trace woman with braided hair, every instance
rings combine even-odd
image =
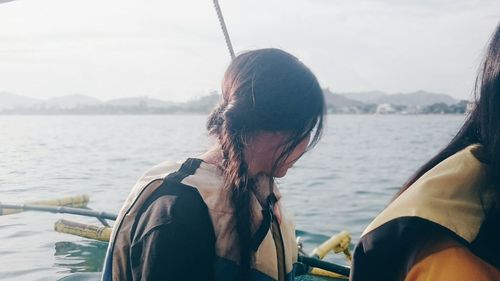
[[[297,257],[294,225],[284,212],[274,178],[285,176],[286,172],[306,151],[317,143],[321,135],[325,110],[323,93],[313,73],[295,57],[279,49],[261,49],[240,54],[230,64],[223,79],[221,101],[208,118],[207,129],[215,141],[214,147],[200,156],[177,163],[165,162],[151,169],[136,184],[124,205],[115,224],[104,267],[103,280],[293,280],[293,267]]]

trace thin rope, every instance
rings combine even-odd
[[[233,59],[235,58],[235,54],[232,46],[228,31],[227,30],[219,3],[218,4],[218,0],[213,0],[214,5],[218,16],[219,22],[225,38],[226,44],[230,54],[232,60]]]

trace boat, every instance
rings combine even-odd
[[[4,204],[0,203],[0,216],[5,215],[14,215],[21,212],[28,211],[32,211],[69,214],[96,218],[101,225],[84,223],[65,219],[61,219],[55,222],[54,227],[54,231],[97,241],[109,242],[111,233],[112,226],[107,222],[116,220],[117,214],[96,211],[88,208],[87,205],[90,199],[88,195],[78,195],[58,199],[28,202],[24,204]],[[321,281],[344,280],[348,279],[350,267],[325,261],[322,259],[331,252],[344,254],[349,262],[351,258],[349,250],[351,243],[351,238],[348,232],[343,231],[334,235],[317,247],[309,254],[304,252],[300,238],[297,239],[297,245],[299,253],[298,261],[299,265],[299,273],[294,281]],[[101,277],[101,272],[87,272],[85,273],[75,273],[59,280],[63,281],[99,281]]]

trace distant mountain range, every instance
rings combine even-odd
[[[434,113],[462,113],[466,111],[467,101],[460,101],[448,95],[428,92],[423,90],[407,93],[388,94],[380,91],[359,92],[349,93],[334,93],[325,88],[324,92],[328,110],[329,113],[348,113],[352,114],[369,113],[401,113],[405,114]]]
[[[336,94],[347,98],[352,101],[357,101],[366,104],[390,104],[398,106],[426,106],[438,103],[443,103],[450,105],[458,103],[458,100],[448,95],[428,92],[421,90],[408,93],[389,94],[378,91]],[[334,94],[327,89],[325,91],[325,97],[329,94]],[[345,104],[338,104],[335,106],[342,106]]]
[[[215,92],[195,100],[179,103],[145,97],[139,97],[125,98],[102,101],[93,97],[82,95],[72,95],[42,100],[5,92],[0,92],[0,114],[124,114],[128,113],[147,114],[157,113],[161,114],[174,113],[207,113],[215,106],[220,99],[220,95]],[[437,104],[445,106],[450,106],[460,102],[449,95],[428,92],[421,90],[409,93],[388,94],[380,91],[349,93],[334,93],[325,88],[324,93],[329,113],[374,113],[379,106],[393,106],[394,108],[417,109]]]

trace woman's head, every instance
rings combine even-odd
[[[296,154],[303,146],[305,140],[311,138],[309,147],[315,144],[319,138],[322,130],[324,111],[324,99],[322,91],[315,76],[306,66],[293,56],[281,50],[275,49],[263,49],[243,53],[235,58],[226,71],[222,85],[222,99],[218,107],[212,112],[207,125],[210,133],[217,136],[224,151],[226,160],[232,161],[236,153],[240,154],[242,162],[250,165],[253,158],[269,160],[274,160],[271,169],[263,172],[274,173],[297,159],[290,159],[291,154]],[[303,152],[293,156],[300,157]],[[272,176],[281,176],[278,174],[268,174]]]
[[[262,49],[247,52],[239,55],[232,61],[225,74],[222,85],[222,100],[210,115],[207,125],[210,134],[217,137],[224,156],[223,164],[226,190],[230,191],[232,204],[236,212],[236,220],[235,225],[238,236],[240,255],[240,270],[238,280],[248,280],[252,256],[251,246],[252,232],[250,228],[252,217],[250,206],[250,193],[254,185],[253,176],[261,171],[271,178],[283,176],[288,168],[310,147],[317,143],[322,131],[325,108],[322,90],[314,74],[295,57],[281,50],[275,49]]]

